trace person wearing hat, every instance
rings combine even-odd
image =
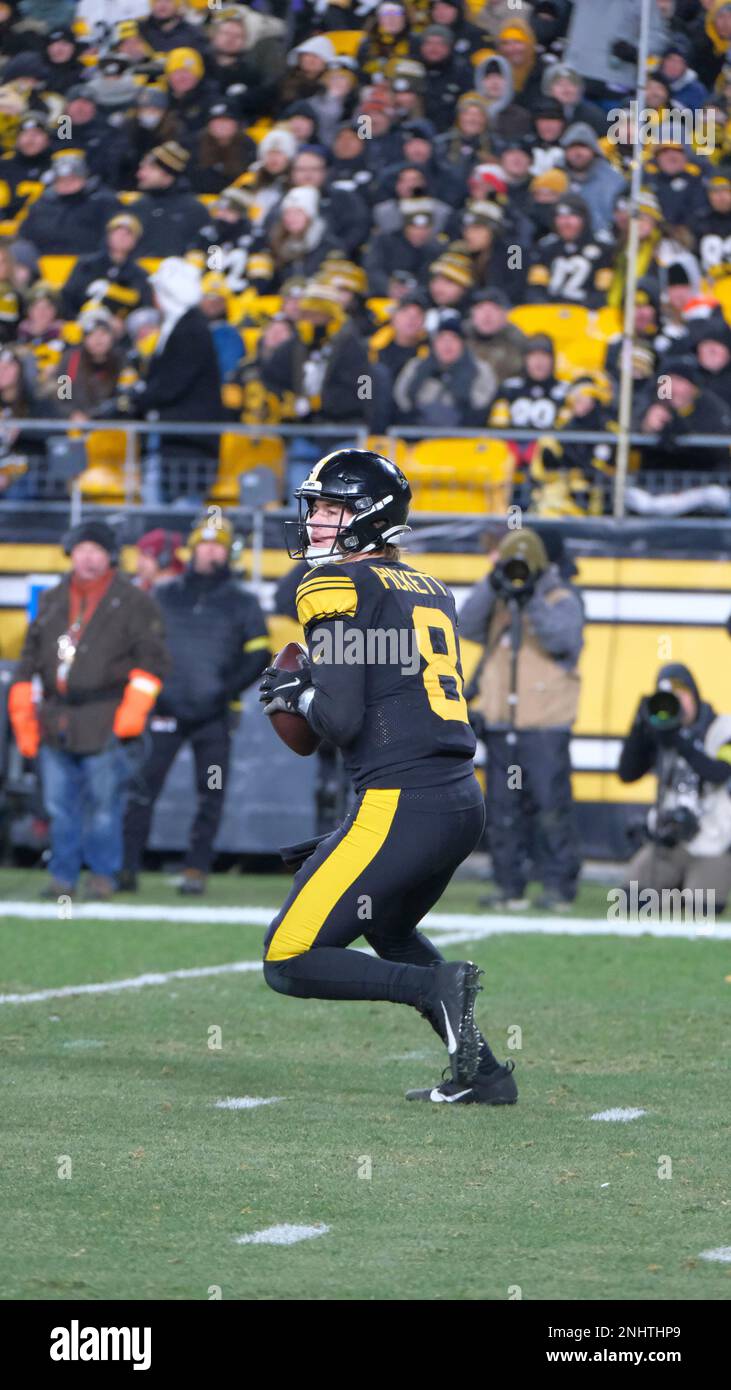
[[[124,357],[116,343],[116,327],[113,315],[99,303],[90,302],[80,313],[78,321],[82,336],[81,343],[69,345],[64,353],[58,368],[58,376],[50,380],[48,392],[59,414],[74,421],[92,419],[97,413],[104,414],[103,407],[115,397]],[[62,394],[58,390],[59,377],[68,385]]]
[[[402,201],[400,205],[402,221],[401,231],[381,232],[373,236],[364,258],[364,264],[371,294],[375,296],[388,296],[391,278],[396,271],[409,272],[421,286],[426,284],[429,267],[443,249],[435,235],[434,210],[431,200],[419,197]]]
[[[32,205],[23,223],[23,238],[31,243],[38,255],[83,255],[95,251],[103,237],[106,224],[119,208],[116,199],[110,191],[100,186],[90,177],[84,153],[81,149],[71,148],[55,152],[51,161],[52,183]]]
[[[495,52],[481,61],[474,70],[474,87],[486,103],[488,115],[488,128],[493,143],[499,151],[501,140],[509,137],[530,135],[531,129],[531,118],[528,110],[514,99],[513,78],[512,69],[506,58]]]
[[[388,371],[390,382],[394,382],[402,369],[414,356],[425,357],[430,349],[426,329],[426,312],[428,308],[428,299],[421,291],[406,292],[396,305],[388,322],[384,324],[370,337],[368,347],[370,360],[383,366]]]
[[[73,270],[62,288],[60,304],[62,316],[67,319],[74,319],[88,299],[102,299],[111,284],[130,292],[129,309],[151,304],[152,296],[147,275],[137,261],[137,250],[143,230],[141,222],[130,208],[115,214],[106,225],[103,249],[78,258]]]
[[[456,313],[462,313],[467,309],[471,293],[475,286],[474,273],[469,251],[464,243],[452,243],[445,248],[428,269],[428,290],[430,305],[427,315],[427,327],[431,333],[444,310],[452,310]]]
[[[405,163],[400,163],[386,168],[372,192],[372,236],[380,232],[396,232],[404,226],[403,207],[419,201],[424,208],[428,205],[435,235],[439,237],[449,222],[457,219],[451,205],[432,195],[431,181],[420,166]]]
[[[560,913],[575,899],[580,866],[571,784],[570,735],[577,713],[580,690],[578,664],[583,642],[584,612],[580,594],[549,560],[541,535],[529,527],[508,531],[494,553],[491,573],[474,587],[459,610],[460,637],[479,644],[485,654],[473,680],[474,708],[481,717],[487,756],[487,820],[495,893],[480,904],[500,910],[523,911],[530,905],[525,895],[530,876],[543,883],[536,905]],[[522,770],[519,787],[509,772],[517,765]]]
[[[518,14],[514,14],[499,30],[497,48],[498,54],[509,63],[512,77],[512,85],[516,102],[528,110],[532,108],[533,102],[540,94],[541,88],[542,66],[538,60],[535,35],[529,23]]]
[[[190,158],[188,150],[174,140],[154,147],[142,161],[137,172],[137,182],[143,196],[133,205],[135,214],[142,226],[142,233],[137,250],[138,257],[183,256],[207,219],[206,210],[190,191],[185,177]]]
[[[579,304],[591,309],[597,308],[606,303],[612,280],[615,250],[613,238],[606,232],[591,233],[589,210],[583,198],[570,194],[557,202],[554,211],[554,232],[540,239],[531,257],[527,278],[530,301],[534,303],[562,303]]]
[[[39,430],[25,431],[21,425],[2,429],[0,433],[0,497],[16,502],[47,497],[53,493],[47,477],[46,439]],[[32,420],[56,416],[55,402],[48,403],[37,388],[37,373],[33,354],[16,344],[0,346],[0,422],[4,417]]]
[[[170,503],[182,498],[201,501],[211,488],[218,468],[219,440],[215,427],[222,421],[221,378],[209,325],[200,307],[202,292],[200,271],[188,261],[174,256],[164,258],[150,278],[155,304],[161,315],[160,328],[144,381],[139,382],[131,393],[118,396],[118,412],[160,422],[160,437],[151,436],[143,472],[143,496],[149,504]],[[209,423],[213,433],[199,435],[165,434],[164,423]]]
[[[170,668],[150,729],[149,753],[130,793],[124,827],[124,887],[134,892],[156,802],[172,764],[182,746],[189,743],[195,766],[196,808],[178,890],[185,895],[203,894],[213,857],[213,845],[224,807],[232,740],[231,707],[267,666],[270,650],[266,621],[256,598],[231,572],[230,561],[234,538],[233,528],[217,507],[211,507],[196,523],[187,541],[190,559],[182,575],[156,587],[155,596],[163,615]]]
[[[120,150],[116,179],[116,187],[127,192],[137,191],[137,171],[142,160],[148,156],[156,146],[173,141],[180,143],[180,137],[183,131],[182,121],[170,110],[169,96],[164,86],[158,81],[139,86],[135,106],[119,128]]]
[[[485,35],[483,29],[466,18],[466,12],[470,14],[470,9],[465,0],[431,0],[429,7],[429,17],[432,24],[448,28],[453,33],[455,54],[471,58],[473,54],[485,46]]]
[[[425,27],[414,40],[414,56],[425,68],[423,101],[425,115],[439,134],[452,126],[459,96],[473,87],[473,67],[465,54],[455,54],[455,37],[451,29],[443,25],[431,24]]]
[[[538,334],[525,340],[523,364],[521,371],[514,376],[504,379],[490,412],[489,425],[501,429],[509,429],[511,425],[517,428],[547,431],[553,428],[566,395],[566,383],[558,380],[555,371],[555,349],[551,338],[544,334]],[[520,463],[528,463],[533,446],[532,441],[514,445]]]
[[[503,287],[489,286],[478,290],[472,295],[467,330],[467,342],[473,354],[479,359],[488,363],[494,373],[499,387],[508,378],[517,376],[522,370],[527,339],[523,332],[508,320],[511,302]]]
[[[425,71],[423,65],[411,58],[398,58],[389,61],[385,69],[384,76],[387,82],[394,119],[394,130],[398,130],[402,122],[411,120],[424,118],[423,96]]]
[[[95,69],[87,79],[85,84],[105,121],[118,121],[135,107],[138,95],[140,80],[135,71],[133,61],[119,51],[112,51],[99,57]]]
[[[536,137],[532,145],[531,173],[533,177],[548,170],[563,166],[564,158],[560,145],[560,141],[567,125],[562,106],[554,97],[538,96],[533,104],[532,117]]]
[[[319,196],[318,207],[319,214],[325,221],[329,233],[351,259],[358,254],[368,235],[370,225],[369,208],[357,189],[341,187],[339,182],[329,183],[327,154],[322,146],[305,145],[299,149],[292,163],[290,173],[290,188],[309,188],[317,190]]]
[[[609,230],[616,198],[625,187],[624,175],[612,166],[603,155],[596,133],[588,123],[579,122],[568,127],[560,141],[560,146],[564,153],[566,171],[569,178],[570,191],[583,199],[589,209],[592,228],[595,233]]]
[[[701,389],[709,390],[723,401],[727,402],[731,401],[731,330],[721,314],[717,313],[706,319],[700,320],[692,326],[690,335],[699,366],[698,383]]]
[[[51,140],[47,121],[41,113],[30,112],[21,119],[17,129],[14,149],[0,157],[0,204],[3,219],[14,220],[27,204],[30,189],[26,186],[46,181],[51,165]]]
[[[399,129],[402,139],[402,162],[421,171],[428,185],[431,195],[451,207],[459,205],[465,196],[467,166],[456,167],[441,160],[438,154],[435,134],[430,122],[424,118],[402,122]]]
[[[274,262],[264,237],[252,225],[249,215],[251,196],[247,188],[231,185],[221,191],[216,201],[209,209],[210,218],[192,240],[189,254],[195,253],[202,268],[210,267],[223,276],[230,294],[241,294],[249,285],[262,295],[270,293],[274,273]]]
[[[706,186],[708,206],[699,216],[694,227],[697,238],[697,252],[702,272],[713,280],[731,275],[731,165],[717,165]]]
[[[122,820],[130,767],[125,747],[142,737],[168,666],[161,616],[155,602],[116,570],[117,541],[111,528],[101,520],[87,520],[74,527],[64,541],[72,566],[59,584],[41,594],[38,617],[30,624],[10,689],[9,713],[19,751],[28,759],[38,758],[45,805],[50,821],[50,881],[43,895],[54,899],[75,894],[84,863],[89,870],[86,897],[105,900],[113,894],[122,864]],[[34,697],[34,680],[41,685],[40,703]]]
[[[699,79],[697,73],[689,66],[690,44],[683,34],[675,33],[665,46],[659,68],[660,74],[668,84],[673,100],[673,106],[693,110],[701,109],[710,99],[710,92]]]
[[[274,264],[274,279],[276,284],[292,275],[314,276],[328,253],[342,248],[330,233],[326,222],[320,211],[320,193],[315,187],[305,185],[291,188],[285,195],[267,231],[267,242]]]
[[[395,62],[411,58],[411,40],[407,5],[399,0],[384,0],[373,6],[364,23],[364,37],[358,49],[357,58],[359,71],[370,81],[388,78]]]
[[[63,324],[59,315],[59,303],[58,294],[48,282],[37,280],[31,289],[26,299],[26,315],[17,328],[17,340],[19,347],[28,349],[33,355],[40,380],[52,371],[56,373],[56,388],[58,384],[57,370],[64,350]]]
[[[184,543],[183,533],[176,531],[170,531],[157,527],[143,534],[137,542],[137,553],[136,570],[134,583],[144,592],[151,593],[157,585],[182,574],[184,570],[184,564],[178,553]]]
[[[178,118],[185,138],[193,138],[205,125],[208,111],[220,94],[213,80],[206,76],[204,59],[197,47],[184,46],[170,50],[165,57],[164,75],[170,98],[170,110]]]
[[[525,281],[521,268],[509,269],[510,259],[508,240],[504,235],[505,215],[502,207],[495,200],[469,200],[462,212],[461,241],[466,247],[472,271],[473,285],[480,288],[502,282],[513,303],[521,303],[524,297]]]
[[[297,142],[291,131],[283,126],[276,126],[258,141],[256,161],[238,182],[249,196],[249,215],[254,226],[261,229],[270,213],[277,208],[289,186],[289,171],[297,149]]]
[[[563,169],[553,168],[531,178],[528,189],[529,197],[525,207],[525,213],[531,225],[530,244],[553,231],[555,207],[568,193],[569,187],[568,177]]]
[[[279,87],[279,108],[284,108],[296,101],[305,100],[309,101],[325,94],[329,69],[336,57],[335,48],[326,34],[318,34],[307,39],[288,52],[288,70]]]
[[[456,172],[463,188],[474,165],[491,161],[494,157],[489,126],[489,107],[485,98],[478,91],[469,91],[461,95],[457,103],[454,123],[449,130],[438,136],[434,143],[434,157],[440,166],[448,166]]]
[[[281,108],[278,89],[286,69],[285,23],[274,15],[261,13],[248,5],[225,5],[212,11],[210,27],[210,44],[206,58],[206,70],[221,96],[232,104],[238,118],[248,122]]]
[[[704,177],[708,172],[681,141],[673,138],[671,134],[661,137],[655,148],[654,157],[645,164],[644,176],[648,185],[657,197],[665,223],[674,227],[684,226],[694,230],[697,220],[709,209]]]
[[[120,129],[110,125],[104,113],[100,110],[94,90],[87,80],[69,88],[65,97],[64,117],[69,119],[58,121],[53,150],[62,155],[70,146],[83,151],[89,173],[103,185],[118,188],[119,167],[123,158],[124,144]],[[70,129],[71,139],[67,136]]]
[[[137,20],[140,34],[155,53],[164,54],[181,47],[196,47],[200,40],[200,31],[198,26],[192,24],[185,18],[183,0],[150,0],[148,13],[143,12],[144,17]]]
[[[331,180],[345,186],[350,185],[367,198],[374,183],[374,170],[369,166],[367,150],[368,141],[361,140],[352,122],[345,122],[339,126],[332,142],[330,173]]]
[[[698,79],[711,91],[723,69],[731,42],[731,6],[727,0],[704,0],[698,13],[684,19],[683,32],[690,46],[689,58],[693,69],[697,71]]]
[[[641,281],[646,276],[656,272],[658,256],[662,254],[663,240],[663,220],[660,205],[653,191],[648,188],[640,190],[637,205],[637,219],[638,241],[636,263],[636,280]],[[607,301],[610,306],[621,310],[624,303],[628,267],[629,219],[629,199],[621,194],[615,205],[614,223],[617,235],[617,250],[612,281]]]
[[[562,516],[601,515],[610,508],[615,456],[613,445],[605,442],[594,444],[568,439],[560,440],[552,435],[543,435],[536,442],[531,454],[529,471],[530,511],[538,515],[555,517]],[[585,373],[568,383],[564,401],[556,420],[556,431],[579,430],[601,434],[616,433],[616,413],[614,409],[614,385],[606,372]]]
[[[642,401],[635,412],[633,428],[659,436],[657,445],[642,447],[642,469],[692,473],[719,471],[727,475],[731,457],[728,445],[700,449],[684,446],[683,437],[692,434],[731,436],[731,406],[702,384],[703,370],[696,355],[682,345],[664,355],[659,364],[659,374],[649,403]]]
[[[650,352],[654,364],[660,352],[668,347],[661,337],[661,291],[658,279],[650,273],[640,279],[637,283],[635,295],[635,327],[633,348],[644,348]],[[614,381],[618,382],[620,374],[624,338],[621,332],[614,335],[609,339],[605,360],[605,370]]]
[[[447,310],[439,315],[430,334],[430,352],[422,358],[417,352],[401,371],[394,384],[393,396],[397,411],[396,423],[439,428],[466,428],[483,426],[497,389],[497,381],[489,365],[473,356],[465,340],[465,328],[461,314]]]
[[[219,271],[209,271],[202,276],[201,288],[202,292],[200,307],[208,323],[215,349],[222,383],[227,381],[239,365],[244,355],[244,342],[241,334],[228,320],[228,313],[231,295],[225,276]]]
[[[231,100],[217,100],[209,108],[204,128],[193,142],[190,170],[190,186],[196,194],[218,194],[237,180],[251,165],[256,155],[256,143],[240,128],[235,106]]]

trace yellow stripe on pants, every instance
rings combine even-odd
[[[365,792],[359,812],[348,832],[304,885],[274,933],[266,956],[266,960],[285,960],[308,951],[334,906],[373,860],[382,847],[389,833],[397,807],[400,793],[398,789],[371,789]]]

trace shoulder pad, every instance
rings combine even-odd
[[[351,575],[344,573],[341,566],[337,563],[317,568],[303,579],[297,589],[296,600],[298,618],[303,628],[315,621],[333,617],[354,616],[358,605],[358,596],[356,586]]]

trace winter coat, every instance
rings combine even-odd
[[[30,624],[14,676],[14,682],[29,682],[35,674],[40,677],[43,694],[39,715],[44,743],[78,755],[100,753],[111,736],[114,717],[132,670],[142,670],[161,680],[168,667],[161,614],[154,600],[117,572],[83,632],[69,675],[67,692],[61,696],[56,687],[59,637],[67,631],[71,577],[66,575],[57,586],[40,595],[38,617]]]
[[[570,729],[576,718],[580,688],[577,666],[583,640],[584,608],[579,592],[562,578],[556,566],[551,565],[537,580],[533,595],[520,611],[520,638],[517,663],[517,704],[515,708],[515,727],[519,729]],[[512,656],[510,608],[496,593],[486,578],[474,588],[459,611],[459,634],[462,639],[479,642],[485,649],[477,680],[479,692],[478,707],[491,731],[510,727],[511,660]]]
[[[376,234],[364,258],[364,267],[368,277],[369,293],[374,296],[386,296],[389,292],[389,281],[395,270],[403,270],[413,275],[422,285],[426,283],[429,267],[444,248],[435,238],[418,247],[411,246],[402,232]]]
[[[151,305],[152,298],[148,277],[134,259],[130,258],[119,264],[112,261],[107,252],[103,251],[80,257],[61,292],[60,309],[64,319],[75,319],[86,301],[90,299],[101,300],[108,284],[132,291],[140,297],[134,308]]]
[[[34,203],[22,225],[23,238],[31,242],[38,255],[66,255],[77,256],[97,251],[103,239],[107,221],[120,210],[116,198],[108,189],[94,186],[91,179],[88,185],[77,193],[60,197],[51,187]]]
[[[190,568],[182,576],[159,585],[155,588],[155,598],[162,612],[171,666],[156,707],[159,714],[201,723],[221,716],[232,701],[257,678],[266,665],[269,655],[269,644],[265,619],[255,596],[242,587],[226,567],[210,575],[200,575]]]
[[[578,195],[585,201],[591,214],[593,232],[611,230],[615,203],[619,193],[627,187],[622,174],[611,166],[601,155],[595,155],[594,159],[585,171],[577,173],[567,165],[565,171],[569,179],[569,191]]]
[[[135,257],[160,257],[184,255],[195,235],[207,220],[206,208],[185,188],[175,184],[170,187],[143,194],[133,205],[132,210],[143,226],[143,234],[135,250]]]
[[[150,359],[147,377],[142,390],[136,398],[137,409],[145,416],[155,411],[154,418],[164,421],[215,422],[222,419],[221,382],[217,359],[208,322],[198,307],[192,307],[179,317],[161,350],[156,350]],[[179,447],[186,443],[179,435],[176,440],[171,436],[174,446]],[[204,441],[201,435],[194,442],[203,446]]]
[[[466,349],[454,364],[444,367],[431,352],[426,358],[415,357],[400,372],[394,387],[394,397],[402,423],[440,427],[471,427],[485,423],[488,411],[497,391],[497,380],[490,366],[476,358]]]

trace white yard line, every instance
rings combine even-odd
[[[241,1245],[248,1244],[289,1245],[327,1234],[331,1228],[327,1225],[313,1226],[283,1224],[274,1226],[246,1235],[236,1237],[236,1243]]]
[[[229,1097],[215,1102],[214,1108],[229,1110],[234,1110],[251,1109],[279,1102],[283,1098],[279,1097],[246,1097]]]
[[[145,974],[130,978],[106,982],[84,984],[24,993],[0,994],[0,1004],[16,1004],[42,1002],[53,999],[109,993],[155,985],[163,985],[173,980],[182,980],[208,977],[231,973],[243,973],[261,970],[261,961],[242,961],[207,967],[200,967]]]
[[[590,1118],[594,1121],[627,1122],[638,1118],[645,1115],[647,1111],[641,1108],[625,1107],[614,1107],[603,1111],[592,1114]]]

